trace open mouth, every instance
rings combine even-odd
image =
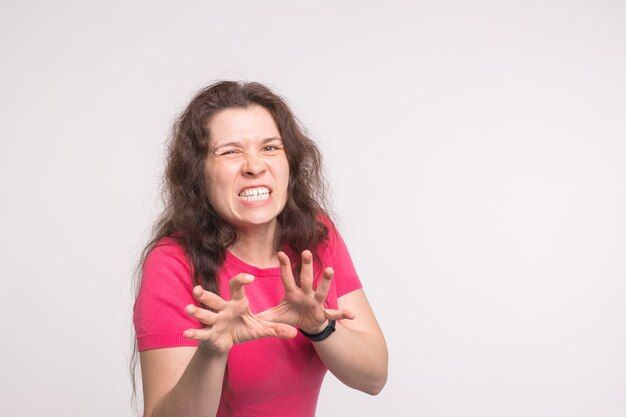
[[[238,195],[239,198],[243,200],[248,202],[259,201],[267,200],[271,193],[270,189],[266,187],[256,187],[252,188],[248,188],[241,191]]]

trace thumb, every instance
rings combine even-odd
[[[284,339],[293,338],[299,333],[296,328],[292,326],[286,324],[270,322],[265,322],[269,330],[270,330],[269,335]]]

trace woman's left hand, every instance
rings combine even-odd
[[[261,319],[296,326],[308,333],[314,334],[323,331],[327,324],[327,320],[333,320],[354,319],[354,314],[348,310],[341,310],[325,309],[323,305],[330,288],[330,283],[334,273],[330,266],[323,271],[323,276],[321,281],[314,291],[313,286],[314,277],[313,270],[313,258],[310,251],[306,250],[302,254],[302,266],[300,274],[300,286],[296,285],[289,258],[284,252],[278,252],[281,270],[281,278],[285,291],[284,297],[278,305],[256,315]]]

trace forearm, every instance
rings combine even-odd
[[[177,384],[157,402],[151,414],[146,413],[146,417],[173,417],[184,416],[188,417],[203,416],[215,416],[219,405],[222,389],[223,379],[227,361],[228,353],[217,355],[207,353],[199,347],[194,354]]]
[[[384,338],[380,335],[376,335],[362,331],[353,330],[337,322],[336,331],[325,340],[320,342],[312,342],[319,356],[327,367],[340,381],[351,387],[372,395],[378,394],[384,386],[387,380],[388,354]]]

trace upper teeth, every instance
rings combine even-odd
[[[255,188],[252,188],[246,189],[240,192],[239,195],[241,197],[247,197],[258,196],[264,194],[269,194],[270,190],[266,187],[259,187]]]

